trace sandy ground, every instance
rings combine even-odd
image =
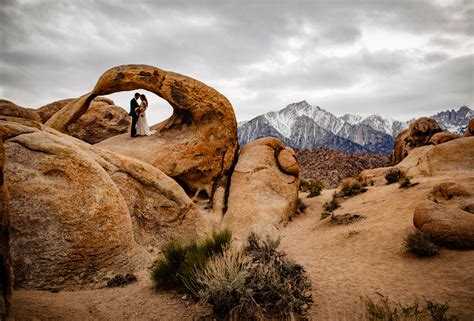
[[[309,199],[302,197],[309,209],[281,230],[282,239],[281,248],[293,259],[305,267],[313,283],[315,304],[312,310],[312,320],[359,320],[362,309],[361,296],[377,297],[377,292],[388,295],[390,299],[404,303],[412,303],[417,297],[420,301],[424,298],[447,304],[463,320],[474,320],[474,251],[458,251],[443,249],[438,257],[427,259],[419,259],[409,255],[404,251],[403,242],[406,235],[414,230],[412,221],[414,205],[419,201],[427,198],[433,185],[442,181],[454,181],[465,184],[474,190],[474,177],[459,177],[454,178],[444,177],[414,179],[419,185],[406,190],[399,189],[397,185],[370,187],[368,192],[345,200],[335,214],[351,213],[365,215],[366,219],[346,225],[332,225],[326,220],[320,220],[321,204],[330,198],[332,191],[325,190],[321,196]],[[197,320],[209,314],[209,309],[182,299],[182,295],[174,293],[156,293],[145,270],[138,275],[140,282],[121,288],[56,293],[21,290],[14,291],[12,316],[14,320]],[[453,204],[461,200],[453,199]]]

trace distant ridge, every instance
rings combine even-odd
[[[390,154],[392,149],[394,140],[401,131],[409,126],[414,120],[403,122],[379,115],[373,115],[366,117],[358,115],[348,114],[338,117],[318,106],[314,107],[304,100],[289,105],[278,111],[269,112],[258,116],[248,121],[239,123],[239,142],[242,146],[255,139],[268,136],[276,137],[284,141],[286,145],[296,148],[309,148],[324,147],[347,152],[365,152],[377,154]],[[462,106],[457,111],[453,109],[441,112],[430,117],[435,118],[443,129],[455,133],[463,133],[469,120],[474,117],[474,111],[466,106]]]

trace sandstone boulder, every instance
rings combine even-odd
[[[470,120],[467,127],[466,132],[465,131],[464,136],[474,136],[474,118]]]
[[[469,196],[470,194],[467,188],[464,186],[455,182],[444,182],[434,186],[432,190],[432,193],[434,197],[439,197],[443,198],[447,200],[451,199],[454,197],[462,197]]]
[[[9,196],[5,206],[11,218],[10,230],[12,259],[16,280],[16,286],[26,288],[47,288],[54,287],[66,289],[79,286],[95,286],[114,275],[132,271],[137,267],[143,268],[150,259],[144,248],[159,245],[171,238],[184,239],[197,236],[200,213],[181,187],[173,180],[151,165],[88,144],[39,124],[35,128],[14,121],[0,119],[0,135],[3,139],[5,152],[4,177],[4,187]]]
[[[299,181],[295,167],[296,160],[292,160],[284,145],[278,138],[262,138],[249,143],[240,152],[237,164],[232,175],[228,201],[228,208],[223,219],[223,225],[231,229],[236,237],[242,239],[253,231],[259,234],[271,234],[277,231],[282,224],[288,221],[295,212],[298,194]],[[278,157],[282,153],[286,153],[285,157]],[[280,159],[285,160],[280,163]]]
[[[131,90],[142,89],[148,90],[168,101],[174,111],[170,118],[154,126],[156,134],[148,137],[130,138],[128,134],[115,136],[99,143],[102,148],[140,159],[158,168],[181,183],[187,190],[198,194],[201,190],[211,197],[219,186],[224,186],[238,148],[237,137],[237,125],[232,106],[226,98],[214,89],[192,78],[146,65],[125,65],[111,68],[101,76],[92,92],[86,94],[52,116],[45,124],[65,133],[68,126],[86,112],[91,102],[96,96]],[[159,108],[159,106],[151,106],[148,108]]]
[[[124,109],[115,105],[113,101],[107,98],[101,97],[97,97],[92,100],[89,109],[76,120],[67,125],[66,133],[91,144],[97,143],[111,137],[128,132],[130,127],[130,118]],[[37,111],[40,116],[43,123],[47,121],[53,115],[64,107],[74,102],[76,99],[64,99],[49,104],[39,108]]]
[[[461,135],[456,134],[448,132],[440,132],[435,134],[430,138],[429,143],[430,144],[437,145],[462,137]]]
[[[53,102],[38,108],[36,111],[39,115],[41,119],[41,122],[44,123],[65,106],[69,104],[75,100],[74,98],[69,98],[71,99],[64,99]]]
[[[474,197],[463,202],[459,205],[459,209],[460,209],[469,213],[474,214]]]
[[[406,140],[409,134],[409,129],[405,129],[398,134],[394,142],[394,145],[393,150],[391,156],[391,163],[393,164],[397,164],[405,158],[408,154],[408,153],[412,148],[407,144]]]
[[[396,138],[394,143],[394,147],[391,159],[393,164],[397,164],[407,156],[409,151],[414,148],[423,146],[428,145],[430,140],[433,135],[439,132],[442,132],[442,130],[438,124],[434,119],[425,117],[421,117],[411,124],[409,128],[401,132]]]
[[[429,234],[434,240],[445,246],[460,249],[474,249],[474,215],[464,211],[429,201],[424,201],[415,208],[413,220],[415,226],[422,231]]]
[[[8,200],[8,194],[4,184],[4,180],[3,169],[5,161],[5,153],[2,139],[0,139],[0,286],[2,290],[2,296],[0,299],[0,320],[7,320],[11,304],[14,275],[11,264],[10,247],[10,239],[9,235],[10,225],[10,217],[6,203]]]
[[[40,121],[40,118],[38,114],[33,110],[19,106],[14,103],[7,100],[1,99],[0,100],[0,115],[13,117],[22,118],[28,119],[36,121]]]

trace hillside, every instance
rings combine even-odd
[[[323,182],[327,188],[335,188],[344,178],[351,177],[357,177],[362,170],[388,166],[390,161],[388,156],[382,155],[363,153],[350,153],[321,147],[313,149],[303,149],[297,151],[297,158],[300,165],[301,172],[301,176],[306,179],[317,179]]]

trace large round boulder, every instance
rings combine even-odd
[[[0,118],[0,132],[5,152],[5,158],[3,170],[4,188],[8,195],[5,205],[11,219],[10,226],[11,252],[16,286],[26,288],[74,288],[78,286],[95,286],[103,284],[108,278],[119,273],[133,272],[135,268],[143,268],[151,259],[144,248],[159,246],[169,239],[186,239],[196,237],[200,226],[200,212],[179,185],[172,179],[151,165],[96,147],[37,123],[33,126],[24,121],[18,122],[14,119]]]
[[[68,125],[74,122],[86,112],[92,100],[99,95],[105,95],[121,91],[144,89],[152,92],[166,100],[173,108],[173,113],[170,118],[152,127],[157,132],[153,135],[148,137],[131,138],[129,134],[118,135],[97,144],[106,149],[142,160],[158,168],[181,183],[189,191],[198,194],[202,191],[211,197],[218,187],[224,186],[238,148],[237,135],[237,124],[232,106],[226,98],[214,89],[192,78],[146,65],[124,65],[109,69],[99,79],[94,89],[53,115],[45,124],[62,132],[67,132]],[[156,105],[148,108],[157,108]]]
[[[241,149],[238,160],[231,178],[228,202],[228,208],[223,219],[223,225],[233,231],[237,238],[245,238],[251,231],[260,234],[271,234],[277,231],[281,224],[287,222],[295,212],[297,201],[299,184],[297,163],[291,151],[285,148],[284,144],[277,138],[263,138],[250,142]]]
[[[52,102],[36,109],[36,111],[39,115],[42,123],[46,123],[46,121],[50,118],[57,112],[62,109],[62,108],[75,100],[75,98],[70,98],[68,99],[64,99]]]
[[[413,219],[414,225],[423,232],[427,233],[437,242],[445,246],[460,249],[474,249],[474,215],[465,211],[428,201],[424,201],[415,208]]]
[[[437,145],[462,137],[461,135],[456,134],[448,132],[438,132],[431,137],[428,143],[430,144]]]

